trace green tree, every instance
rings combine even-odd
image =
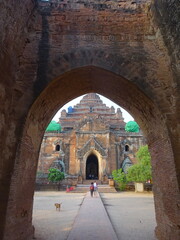
[[[126,178],[126,174],[122,171],[122,168],[120,168],[120,169],[112,171],[112,175],[114,180],[115,180],[118,185],[120,190],[124,190],[126,186],[127,182]]]
[[[54,168],[50,168],[49,170],[48,179],[50,181],[56,183],[54,182],[59,182],[63,180],[65,177],[64,173],[62,172],[58,169]]]
[[[126,177],[128,182],[144,182],[152,179],[151,164],[151,157],[149,152],[148,147],[147,145],[140,147],[137,153],[136,152],[136,156],[138,163],[133,165],[134,166],[129,167],[128,170]]]

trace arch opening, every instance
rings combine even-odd
[[[173,155],[171,143],[168,134],[166,125],[160,110],[156,104],[142,91],[133,83],[119,75],[109,71],[93,66],[81,67],[83,68],[74,69],[62,75],[58,78],[53,80],[39,96],[30,109],[27,118],[23,131],[24,131],[19,151],[16,157],[17,165],[16,163],[12,181],[16,190],[11,192],[11,198],[14,199],[14,207],[18,201],[18,196],[22,195],[22,188],[26,197],[23,199],[24,203],[28,202],[27,209],[32,209],[33,200],[29,202],[29,198],[33,199],[34,189],[34,184],[38,160],[38,156],[41,142],[45,129],[53,115],[56,113],[59,108],[74,98],[86,93],[95,92],[101,94],[110,99],[131,113],[138,123],[146,136],[152,157],[152,162],[155,200],[157,212],[158,226],[161,227],[161,222],[169,227],[163,220],[169,218],[169,223],[178,222],[177,207],[178,195],[174,195],[178,188],[176,174],[176,169],[172,163],[173,159]],[[164,180],[168,172],[172,177],[173,181],[169,182],[167,187],[164,187]],[[20,189],[18,183],[24,178],[31,176],[30,181],[23,181]],[[173,196],[174,202],[169,201],[169,196]],[[31,214],[29,214],[28,223],[31,223]],[[23,174],[21,170],[24,166]],[[29,148],[26,146],[32,146]]]
[[[92,154],[87,157],[86,166],[86,178],[87,180],[91,179],[94,180],[98,180],[99,178],[99,165],[97,156],[93,154]]]

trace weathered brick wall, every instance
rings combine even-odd
[[[170,67],[173,73],[173,80],[172,84],[174,89],[173,94],[171,97],[171,104],[172,114],[167,115],[167,123],[172,146],[173,150],[174,160],[175,167],[179,185],[180,187],[180,163],[179,159],[180,153],[180,141],[179,143],[180,135],[179,127],[180,115],[180,90],[179,86],[180,72],[180,17],[180,4],[179,0],[168,0],[164,1],[160,0],[153,0],[152,11],[153,20],[156,26],[157,35],[160,33],[165,45],[167,48],[168,54],[170,57]],[[170,239],[176,239],[180,238],[180,231],[178,226],[174,223],[180,221],[180,219],[176,219],[177,214],[174,214],[173,210],[168,208],[164,209],[164,213],[168,214],[172,222],[172,225],[168,224],[168,226],[161,224],[164,214],[158,212],[160,208],[156,207],[158,214],[156,215],[158,223],[156,230],[156,234],[159,239],[166,239],[167,235],[168,235]],[[175,201],[174,197],[169,195],[169,199],[166,200],[166,204],[163,208],[167,205],[167,201]],[[155,199],[155,203],[158,207],[160,205],[159,198]],[[177,206],[178,205],[177,211],[180,215],[180,203],[178,200]],[[171,172],[169,171],[164,174],[164,175],[171,176]],[[160,151],[162,148],[162,144],[158,144]],[[168,182],[164,182],[164,187],[165,189]],[[164,161],[168,162],[168,161],[164,155]],[[157,174],[163,175],[161,171]],[[174,229],[172,232],[172,227]]]
[[[180,76],[180,40],[179,42],[180,36],[180,5],[179,0],[172,0],[161,1],[163,0],[158,1],[156,0],[152,6],[153,19],[156,24],[156,30],[161,32],[164,43],[167,48],[170,59],[170,65],[173,73],[173,77],[174,93],[172,97],[171,95],[171,99],[172,109],[177,112],[175,116],[179,119],[176,123],[172,116],[169,120],[169,131],[175,135],[171,140],[173,144],[174,151],[176,156],[180,155],[179,141],[176,139],[180,139],[178,123],[180,119],[180,104],[179,106],[180,96],[179,82]],[[177,171],[178,178],[180,184],[180,167],[179,156],[175,159]]]
[[[174,71],[176,67],[176,71],[179,72],[180,71],[177,65],[176,64],[180,59],[179,53],[180,45],[179,38],[180,40],[180,23],[179,19],[180,15],[179,0],[168,0],[164,1],[160,0],[159,1],[155,0],[153,6],[152,10],[154,14],[154,19],[158,25],[161,31],[165,43],[168,48],[169,54],[172,58],[172,60],[176,66],[172,66]]]
[[[174,90],[172,78],[172,74],[169,70],[167,52],[163,44],[159,45],[159,40],[153,25],[148,14],[150,1],[141,1],[137,4],[133,4],[129,1],[119,3],[115,2],[92,3],[88,4],[86,1],[79,3],[75,1],[72,3],[63,3],[52,1],[49,3],[43,3],[43,7],[40,7],[40,11],[44,20],[43,28],[44,34],[41,39],[40,48],[43,54],[39,54],[39,58],[43,60],[42,64],[46,64],[46,68],[42,67],[43,71],[39,72],[37,82],[38,88],[43,88],[47,82],[54,78],[71,69],[89,65],[101,67],[121,75],[133,82],[148,95],[151,99],[156,100],[160,108],[167,108],[169,110],[173,100],[170,96],[173,94]],[[168,89],[166,95],[163,89]],[[44,58],[45,51],[48,57]]]
[[[8,199],[9,198],[9,203],[12,199],[8,196],[9,192],[11,177],[13,172],[15,155],[17,154],[17,148],[20,141],[20,136],[22,132],[22,128],[21,127],[24,121],[24,118],[28,111],[28,107],[32,101],[32,97],[30,93],[26,95],[27,88],[33,88],[26,80],[29,73],[26,75],[27,68],[31,66],[28,63],[29,59],[27,57],[23,58],[23,52],[30,45],[29,40],[31,38],[32,30],[32,23],[37,18],[37,13],[34,9],[35,5],[34,1],[24,0],[26,1],[20,1],[2,0],[0,4],[0,13],[1,17],[0,22],[0,29],[1,33],[0,40],[0,97],[0,129],[1,133],[0,146],[0,162],[1,160],[0,180],[1,184],[0,189],[1,193],[0,212],[0,239],[3,239],[4,224]],[[22,236],[30,236],[32,230],[30,226]],[[30,56],[33,58],[33,51]],[[14,233],[16,235],[15,230]]]
[[[37,9],[33,0],[19,1],[2,0],[1,5],[1,11],[0,28],[1,32],[0,75],[1,104],[0,108],[1,140],[1,190],[2,196],[0,212],[1,224],[1,237],[5,233],[4,239],[12,240],[16,235],[18,240],[25,239],[32,235],[33,230],[31,224],[34,183],[39,150],[45,127],[58,108],[76,96],[89,92],[98,92],[110,98],[133,114],[145,133],[151,150],[155,188],[155,196],[157,223],[158,227],[156,231],[159,239],[178,239],[179,233],[179,186],[177,180],[179,173],[179,125],[179,40],[179,15],[178,0],[153,1],[155,8],[149,9],[150,1],[143,0],[131,5],[131,1],[117,2],[79,2],[74,1],[70,3],[52,1]],[[7,225],[4,231],[4,221]],[[23,130],[23,138],[20,137]],[[12,177],[11,188],[10,181]]]

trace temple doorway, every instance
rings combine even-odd
[[[97,155],[92,154],[88,156],[86,163],[86,179],[97,179],[95,180],[99,179],[99,176],[98,171],[99,173],[98,158],[95,156]]]

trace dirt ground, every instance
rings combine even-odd
[[[71,194],[64,192],[35,192],[34,198],[33,219],[33,224],[35,228],[35,238],[38,240],[63,240],[67,239],[67,238],[79,209],[83,201],[85,194]],[[62,203],[61,211],[56,211],[54,204],[57,203]]]
[[[108,214],[119,240],[155,240],[154,233],[154,229],[156,225],[155,216],[153,195],[149,193],[142,194],[131,192],[123,193],[102,193],[101,197]],[[33,219],[33,224],[35,228],[35,238],[38,240],[65,240],[67,239],[80,208],[81,205],[86,194],[82,193],[51,192],[35,192],[34,198]],[[54,203],[62,203],[61,211],[56,211]],[[83,239],[77,239],[80,240],[85,240]]]
[[[109,217],[117,235],[119,240],[155,240],[156,238],[154,235],[154,230],[156,225],[153,194],[149,193],[145,193],[141,194],[142,193],[126,192],[121,193],[113,194],[105,193],[107,194],[101,194],[102,199],[105,207],[108,213]]]

